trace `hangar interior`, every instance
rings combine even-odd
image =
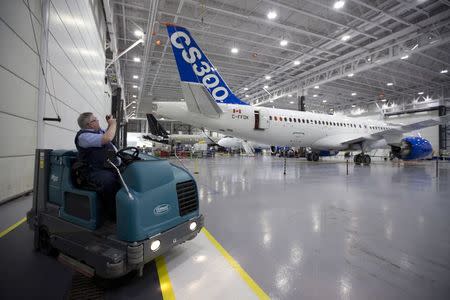
[[[36,149],[75,149],[74,138],[78,131],[77,119],[81,112],[91,111],[98,117],[102,128],[109,126],[103,116],[113,113],[119,123],[114,143],[119,149],[129,146],[132,138],[149,134],[148,114],[152,112],[154,102],[186,102],[166,26],[173,23],[187,28],[236,96],[254,107],[276,108],[353,118],[357,120],[374,119],[407,124],[449,115],[450,105],[450,2],[443,0],[281,0],[226,1],[222,0],[92,0],[73,1],[51,0],[5,0],[0,3],[1,31],[0,82],[4,95],[0,105],[0,168],[0,248],[3,265],[10,275],[0,278],[0,293],[2,300],[42,296],[49,299],[123,298],[182,299],[373,299],[448,299],[450,295],[450,227],[449,178],[450,125],[445,123],[422,129],[417,134],[431,142],[434,151],[426,160],[414,161],[386,160],[389,150],[373,150],[374,164],[361,167],[345,159],[343,153],[316,162],[270,155],[242,156],[218,155],[201,159],[168,157],[171,163],[189,171],[197,184],[199,210],[205,217],[205,226],[196,238],[174,248],[145,265],[139,276],[131,276],[103,285],[62,264],[58,260],[33,251],[33,232],[27,225],[27,213],[32,207],[34,194]],[[157,116],[158,121],[169,134],[184,135],[194,143],[201,139],[217,140],[227,134]]]

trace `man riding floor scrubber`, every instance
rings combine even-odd
[[[110,164],[118,173],[123,187],[116,193],[116,221],[104,220],[100,200],[97,192],[91,187],[77,186],[77,179],[71,170],[77,156],[76,151],[36,149],[33,208],[27,214],[28,225],[34,232],[34,247],[46,254],[59,254],[58,259],[88,276],[96,275],[103,278],[115,278],[126,274],[133,270],[138,270],[142,275],[143,265],[177,245],[194,238],[203,226],[204,218],[199,212],[199,205],[197,187],[194,178],[185,170],[164,160],[139,153],[138,148],[131,147],[120,150],[117,154],[125,165],[121,170]]]

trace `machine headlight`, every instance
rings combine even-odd
[[[189,226],[190,230],[193,231],[196,229],[197,225],[197,223],[195,222],[191,222]]]
[[[161,244],[159,240],[154,240],[151,244],[150,249],[151,247],[151,250],[155,252],[156,251],[160,248],[160,244]]]

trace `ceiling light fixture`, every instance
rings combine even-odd
[[[350,106],[353,108],[354,108],[357,106],[355,105]]]
[[[343,41],[346,41],[350,39],[351,37],[349,35],[345,35],[341,37],[342,42]]]
[[[231,49],[231,53],[236,54],[239,52],[239,49],[235,47],[234,47],[232,48]]]
[[[280,46],[287,46],[288,45],[288,41],[284,39],[283,38],[280,42]]]
[[[358,94],[356,92],[352,92],[351,94],[352,96],[356,96]]]
[[[354,73],[351,73],[346,76],[350,77],[353,77],[354,75]]]
[[[314,86],[314,89],[319,89],[319,85],[315,85],[317,86]]]
[[[138,79],[139,78],[138,75],[133,75],[133,79]]]
[[[268,85],[264,85],[263,87],[264,89],[268,89]]]
[[[143,36],[143,32],[140,30],[135,30],[134,33],[135,36],[139,38]]]
[[[275,11],[271,11],[267,14],[267,18],[271,20],[275,19],[277,17],[277,13]]]
[[[300,61],[296,60],[294,61],[294,65],[299,65],[300,63]]]
[[[249,89],[246,87],[244,87],[244,91],[247,91]]]
[[[328,101],[326,100],[321,101],[324,103],[325,103]]]
[[[272,103],[275,101],[271,100],[268,102]]]
[[[441,74],[445,74],[448,73],[448,69],[444,69],[440,71]]]
[[[288,94],[288,97],[292,97],[292,94]]]
[[[138,57],[134,57],[133,60],[135,62],[141,62],[141,59]]]
[[[139,87],[136,85],[132,85],[134,86],[132,87],[137,89]]]
[[[271,78],[271,76],[267,75],[265,77],[266,80],[270,80]]]
[[[137,98],[137,96],[136,95],[132,95],[133,98]]]
[[[401,60],[407,59],[409,56],[410,55],[405,55],[401,57]]]
[[[391,82],[387,83],[387,86],[392,86],[393,84],[394,83]]]
[[[386,102],[388,100],[386,99],[381,99],[382,102]]]
[[[294,104],[294,101],[291,101],[288,103],[293,104]]]
[[[345,1],[336,1],[333,6],[335,10],[336,9],[340,9],[344,7],[345,3]]]
[[[315,94],[314,93],[313,97],[317,97],[319,95]]]
[[[246,94],[245,97],[248,98],[250,96]]]
[[[423,95],[425,93],[423,92],[418,92],[418,95]]]

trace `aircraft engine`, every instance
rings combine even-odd
[[[396,146],[391,146],[393,156],[405,160],[412,160],[424,158],[428,156],[432,153],[432,147],[431,143],[427,140],[423,138],[419,137],[405,137],[401,142],[400,147]]]

